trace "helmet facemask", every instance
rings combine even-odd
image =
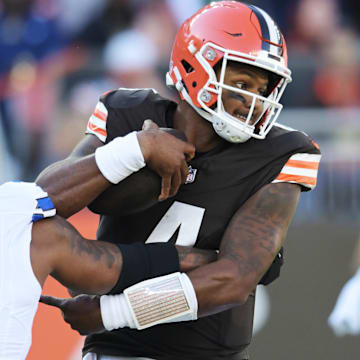
[[[273,85],[267,96],[263,96],[238,88],[230,86],[224,83],[225,74],[228,67],[229,61],[237,62],[254,66],[254,61],[245,59],[239,54],[222,49],[213,44],[205,44],[201,50],[196,55],[198,61],[202,64],[209,76],[207,83],[198,93],[197,99],[201,109],[193,105],[191,99],[188,101],[199,114],[213,124],[214,129],[218,135],[231,142],[238,143],[244,142],[253,137],[257,139],[264,139],[276,121],[283,107],[279,102],[280,98],[283,93],[288,82],[279,76],[280,81]],[[252,98],[252,103],[248,114],[242,119],[236,117],[230,114],[225,110],[222,97],[223,89],[229,90],[237,94],[245,95]],[[218,80],[214,70],[207,61],[204,56],[204,52],[208,54],[215,49],[222,50],[224,53]],[[253,118],[255,105],[256,101],[260,101],[263,105],[263,109],[260,115],[255,119]],[[214,95],[217,99],[215,104],[209,106]]]

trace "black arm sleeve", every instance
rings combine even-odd
[[[179,271],[180,269],[178,253],[175,246],[169,243],[152,243],[150,244],[138,243],[132,244],[116,244],[122,253],[123,261],[122,269],[118,280],[116,284],[109,294],[115,294],[123,292],[124,289],[141,281]]]
[[[278,278],[280,275],[280,271],[282,266],[284,262],[284,253],[283,255],[284,250],[282,246],[279,252],[274,259],[273,262],[267,271],[263,276],[259,282],[259,284],[264,285],[268,285]]]

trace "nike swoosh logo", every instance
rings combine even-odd
[[[242,33],[230,33],[226,31],[223,31],[226,33],[234,37],[239,37],[243,35]]]

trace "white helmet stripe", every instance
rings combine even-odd
[[[278,27],[273,20],[266,12],[261,9],[259,9],[260,11],[263,15],[265,20],[268,25],[270,36],[270,41],[273,43],[277,44],[282,45],[282,37]],[[279,47],[272,45],[270,47],[270,52],[278,54],[279,52]]]
[[[273,43],[277,44],[282,45],[282,39],[281,34],[278,27],[269,15],[263,10],[255,6],[249,5],[249,6],[253,11],[257,17],[260,25],[263,38]],[[272,53],[279,54],[279,47],[272,45],[264,40],[262,43],[262,48]]]

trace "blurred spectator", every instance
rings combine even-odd
[[[134,28],[140,31],[148,37],[151,42],[155,45],[158,53],[158,61],[159,65],[168,68],[169,58],[169,51],[171,48],[174,37],[175,37],[178,26],[176,19],[168,6],[168,2],[164,0],[156,0],[158,1],[147,2],[137,14],[134,20]]]
[[[103,50],[104,45],[112,35],[120,31],[125,30],[132,26],[134,17],[142,2],[138,0],[102,0],[103,5],[102,9],[98,9],[97,14],[94,14],[93,18],[87,24],[78,35],[76,40],[81,44],[84,44],[98,53]]]
[[[169,9],[173,15],[175,22],[177,28],[181,26],[183,22],[198,10],[206,4],[208,3],[208,1],[202,0],[166,0],[167,5]]]
[[[53,6],[57,6],[57,14],[58,18],[59,26],[62,32],[66,34],[70,37],[74,37],[80,33],[93,19],[99,17],[103,12],[106,6],[107,2],[106,0],[51,0],[57,3]],[[50,0],[44,0],[48,2]]]
[[[345,23],[356,31],[358,36],[360,35],[360,2],[358,1],[346,1],[342,0],[344,1],[340,1],[340,5],[344,14],[345,19]]]
[[[166,93],[167,91],[163,84],[163,79],[160,78],[156,68],[158,63],[159,53],[150,38],[143,33],[137,30],[127,30],[119,33],[110,38],[104,49],[104,64],[105,68],[112,80],[116,83],[117,87],[127,87],[134,88],[149,87],[159,89],[159,92]]]
[[[355,105],[354,98],[358,96],[358,81],[354,79],[359,70],[359,64],[354,53],[356,46],[349,32],[344,30],[342,23],[343,17],[339,0],[303,0],[297,2],[295,7],[291,13],[289,19],[293,26],[289,28],[289,57],[290,67],[293,71],[293,78],[297,86],[290,86],[284,98],[284,104],[288,106],[316,106]],[[346,54],[349,48],[350,53]]]
[[[10,155],[7,150],[5,146],[4,135],[3,136],[1,125],[0,128],[0,183],[1,183],[15,179],[17,176],[16,169],[17,171],[16,163],[12,157]]]
[[[323,105],[328,106],[360,106],[360,58],[358,52],[358,40],[355,33],[351,30],[341,28],[328,34],[328,40],[326,45],[321,50],[321,66],[319,66],[314,82],[314,88],[316,96]]]
[[[339,27],[340,19],[339,14],[340,14],[337,0],[303,0],[298,2],[296,7],[292,15],[293,21],[293,25],[289,33],[291,38],[288,42],[290,47],[298,53],[306,53],[310,55],[312,52],[316,51],[329,42],[329,35]]]
[[[23,170],[22,178],[26,180],[31,178],[42,156],[42,139],[46,130],[46,123],[52,108],[52,94],[48,90],[48,75],[43,61],[64,45],[64,40],[58,30],[54,19],[44,17],[35,12],[36,4],[35,0],[2,0],[0,10],[0,74],[0,118],[8,150],[19,162]]]

